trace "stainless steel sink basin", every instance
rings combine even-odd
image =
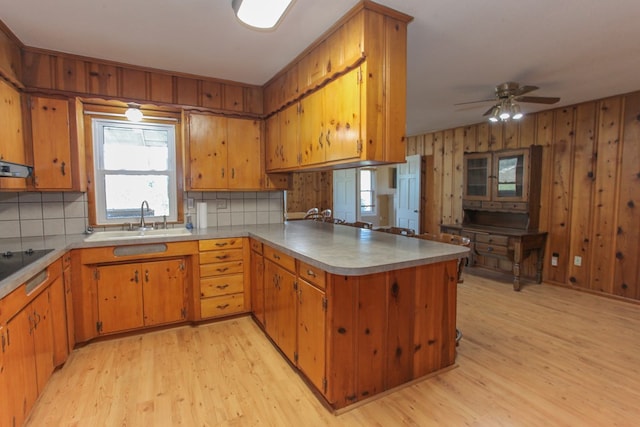
[[[184,228],[174,228],[172,229],[161,229],[141,230],[125,231],[121,230],[113,231],[107,231],[95,232],[83,240],[87,242],[109,241],[114,240],[140,239],[164,237],[174,237],[191,235],[190,231]]]

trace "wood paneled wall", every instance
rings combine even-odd
[[[315,206],[321,210],[326,209],[333,209],[333,175],[331,171],[321,171],[319,172],[301,172],[292,174],[292,182],[291,189],[287,190],[286,205],[286,212],[305,212]]]
[[[640,91],[628,94],[527,115],[521,121],[495,124],[483,123],[409,137],[407,144],[407,155],[420,154],[433,157],[433,169],[426,172],[431,198],[425,201],[424,211],[436,212],[423,231],[437,232],[441,223],[458,223],[462,222],[463,152],[484,151],[543,145],[543,171],[542,175],[540,229],[549,232],[543,273],[545,281],[640,301]],[[550,266],[551,253],[558,253],[558,266]],[[582,257],[582,266],[576,266],[573,259],[577,256]],[[533,271],[529,264],[526,271]]]

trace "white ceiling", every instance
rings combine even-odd
[[[538,0],[525,2],[510,0],[378,0],[383,4],[415,17],[408,27],[408,99],[407,134],[411,135],[480,122],[490,103],[463,108],[454,107],[454,103],[490,98],[496,84],[509,80],[541,88],[529,95],[558,96],[562,100],[552,108],[640,89],[640,2],[636,0]],[[297,0],[275,32],[255,32],[238,23],[231,8],[231,0],[0,0],[1,19],[25,45],[167,70],[262,85],[359,1],[357,0]],[[545,105],[523,104],[524,112],[531,112],[551,108]]]

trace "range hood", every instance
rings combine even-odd
[[[4,177],[25,178],[30,177],[33,171],[33,166],[24,165],[0,160],[0,177]]]

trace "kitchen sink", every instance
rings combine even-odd
[[[83,240],[86,242],[92,242],[116,240],[139,239],[165,237],[174,237],[191,235],[190,231],[184,228],[175,228],[171,229],[153,229],[141,230],[123,231],[123,230],[95,232]]]

